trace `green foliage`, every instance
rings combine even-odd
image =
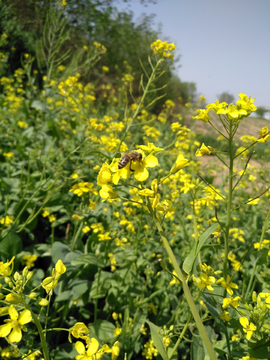
[[[25,28],[36,8],[40,10],[40,30],[44,37],[39,36],[40,74],[33,50],[20,55],[21,67],[0,78],[0,254],[1,314],[3,321],[0,330],[1,357],[15,359],[17,355],[30,357],[29,351],[41,351],[44,359],[71,359],[90,350],[106,359],[139,359],[157,356],[166,359],[237,359],[251,356],[263,359],[269,359],[270,324],[269,311],[269,226],[270,222],[269,193],[268,143],[257,144],[259,134],[232,139],[240,122],[231,122],[224,116],[221,123],[228,126],[224,136],[217,136],[213,142],[208,131],[199,136],[187,126],[196,109],[193,105],[195,84],[180,82],[170,70],[170,44],[160,42],[155,45],[162,55],[148,57],[152,37],[157,35],[151,31],[147,17],[139,27],[133,24],[131,15],[117,14],[109,1],[103,10],[97,8],[101,3],[96,2],[93,11],[100,20],[96,29],[103,29],[98,35],[94,28],[95,22],[91,22],[91,42],[84,30],[78,40],[79,54],[68,53],[77,30],[64,20],[65,12],[79,11],[77,27],[85,30],[83,2],[79,2],[77,11],[75,2],[55,7],[44,1],[45,10],[36,2],[31,2],[25,21],[21,18],[16,29],[31,38],[36,20],[28,33]],[[117,168],[122,152],[130,153],[133,149],[142,154],[142,161],[131,160],[121,169]],[[203,142],[211,154],[202,166],[194,155]],[[15,24],[14,8],[1,4],[6,14],[1,24]],[[158,98],[170,87],[161,89],[168,79],[179,99]],[[13,40],[9,33],[2,39],[7,55]],[[12,327],[7,330],[6,324],[16,325],[23,338],[12,338]],[[250,155],[256,145],[260,155],[254,163]],[[104,18],[111,27],[111,37],[106,38]],[[141,66],[135,57],[140,58],[146,74],[141,81]],[[20,323],[15,311],[24,313],[24,322]],[[246,108],[252,107],[252,102],[244,97]],[[266,128],[261,139],[265,140],[269,133]],[[32,357],[38,359],[41,354],[33,352]],[[108,73],[102,66],[111,67]]]

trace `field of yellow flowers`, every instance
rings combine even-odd
[[[265,125],[256,134],[244,133],[246,118],[256,110],[255,99],[242,92],[235,104],[215,103],[206,105],[203,97],[182,107],[171,100],[165,100],[161,112],[155,112],[155,104],[165,90],[160,88],[158,97],[152,98],[156,81],[173,62],[175,45],[159,40],[151,44],[152,53],[148,68],[144,68],[140,84],[134,84],[134,75],[129,65],[116,86],[83,82],[79,73],[48,57],[48,74],[42,77],[42,90],[38,85],[39,71],[31,69],[36,58],[24,53],[21,66],[11,77],[0,77],[0,278],[0,359],[57,360],[134,359],[195,360],[212,359],[243,360],[270,359],[270,222],[269,129]],[[95,42],[90,50],[87,46],[81,50],[88,53],[88,66],[93,66],[107,50],[102,44]],[[132,88],[140,88],[140,96],[134,98]],[[2,43],[9,40],[4,33],[1,38]],[[196,131],[198,123],[204,132]]]

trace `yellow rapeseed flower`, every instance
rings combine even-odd
[[[243,327],[243,331],[247,334],[246,337],[249,341],[250,340],[254,331],[256,331],[257,328],[256,327],[253,323],[249,323],[249,320],[245,317],[241,317],[239,320],[241,324]]]
[[[3,321],[7,323],[1,326],[0,327],[0,337],[4,337],[8,336],[9,341],[12,343],[20,342],[22,338],[22,330],[24,330],[24,325],[32,321],[32,316],[30,311],[28,310],[23,310],[20,314],[18,313],[13,305],[10,305],[8,309],[8,310],[10,318]]]

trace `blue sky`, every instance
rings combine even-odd
[[[158,0],[157,4],[150,4],[146,7],[140,4],[139,0],[133,0],[128,4],[118,3],[118,9],[128,9],[133,10],[135,20],[143,13],[156,15],[153,28],[156,30],[161,22],[163,39],[169,40],[177,45],[177,55],[181,55],[180,63],[181,67],[176,69],[177,73],[182,81],[196,82],[198,94],[206,95],[207,102],[214,102],[218,95],[225,91],[233,95],[237,101],[239,93],[243,92],[256,98],[255,105],[270,107],[270,0]]]

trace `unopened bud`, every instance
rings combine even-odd
[[[28,267],[26,266],[23,270],[22,275],[25,277],[27,277],[27,275],[29,271]]]
[[[50,303],[49,302],[48,300],[43,298],[43,299],[40,300],[39,303],[40,306],[46,306]]]
[[[16,304],[20,303],[21,299],[21,297],[17,294],[8,294],[6,297],[6,301],[12,304]]]
[[[26,277],[28,281],[33,277],[33,271],[29,271],[31,272],[28,272],[27,277]]]
[[[257,295],[255,291],[253,291],[252,296],[252,300],[254,303],[257,302]]]
[[[35,299],[37,297],[37,293],[33,292],[31,293],[27,296],[31,299]]]
[[[20,276],[21,275],[17,272],[15,272],[14,276],[14,280],[17,281],[19,280]]]

